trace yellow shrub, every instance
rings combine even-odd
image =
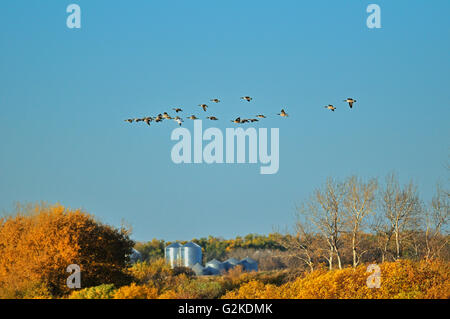
[[[132,285],[122,287],[118,289],[114,295],[114,299],[156,299],[158,296],[158,291],[156,288],[150,287],[143,285],[137,285],[134,283],[130,284]]]
[[[380,298],[395,299],[444,298],[448,299],[450,295],[449,270],[449,263],[441,262],[421,262],[401,261],[397,262],[380,264],[381,274],[381,288],[367,288],[367,279],[370,274],[366,272],[368,265],[362,265],[354,269],[348,268],[333,271],[317,270],[302,277],[278,287],[270,284],[266,285],[259,281],[253,280],[242,285],[237,289],[226,294],[223,298],[236,299],[273,299],[277,298],[294,299],[364,299]]]

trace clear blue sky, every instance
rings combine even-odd
[[[103,0],[43,1],[7,0],[0,3],[0,210],[10,212],[15,202],[45,201],[85,209],[107,223],[118,226],[123,219],[133,226],[135,240],[148,240],[154,238],[186,240],[209,235],[229,237],[251,233],[270,233],[275,226],[283,227],[294,222],[295,207],[329,176],[343,178],[355,173],[366,179],[396,171],[402,181],[413,179],[418,185],[424,200],[431,198],[436,181],[448,182],[448,172],[444,167],[449,158],[450,42],[450,1],[262,1],[184,1],[109,1]],[[149,128],[125,123],[124,118],[157,114],[174,106],[181,106],[189,113],[204,115],[196,105],[215,97],[224,99],[211,113],[227,121],[204,123],[222,128],[231,127],[229,120],[240,114],[275,114],[284,106],[290,115],[288,119],[270,118],[255,127],[280,127],[280,169],[277,175],[259,175],[259,165],[174,165],[170,159],[172,122]],[[71,3],[78,3],[82,10],[82,30],[69,30],[66,26],[66,7]],[[366,6],[374,2],[381,6],[382,29],[372,31],[366,27]],[[353,111],[341,101],[351,96],[358,100]],[[333,113],[322,107],[330,102],[339,108]],[[242,95],[254,96],[252,103],[238,101]]]

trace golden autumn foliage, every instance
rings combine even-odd
[[[71,275],[65,271],[70,264],[76,264],[81,267],[82,275],[82,286],[86,287],[111,283],[129,283],[130,276],[124,273],[127,266],[127,259],[126,255],[130,254],[133,243],[129,238],[126,230],[118,230],[112,227],[100,223],[92,216],[80,210],[72,210],[60,205],[49,206],[43,205],[28,206],[25,210],[19,208],[16,215],[0,219],[0,298],[32,298],[36,295],[47,296],[60,296],[69,291],[66,285],[67,276]]]
[[[397,299],[450,298],[449,263],[437,261],[429,262],[414,262],[405,260],[396,262],[384,263],[380,265],[381,273],[381,288],[368,288],[366,281],[371,274],[366,272],[368,265],[362,265],[356,268],[347,268],[340,270],[329,271],[325,270],[317,270],[298,278],[294,281],[278,286],[270,284],[265,285],[257,280],[253,280],[243,285],[238,289],[229,292],[222,297],[226,299],[343,299]]]
[[[158,288],[150,287],[146,285],[137,285],[136,283],[132,283],[132,284],[128,286],[124,286],[117,290],[114,295],[114,299],[158,299]]]
[[[194,276],[190,269],[179,267],[172,270],[163,259],[128,264],[128,258],[133,244],[126,230],[119,230],[98,222],[90,215],[80,210],[71,210],[59,205],[50,206],[36,205],[24,210],[20,209],[16,215],[0,219],[0,298],[27,298],[114,299],[212,299],[216,298],[235,299],[372,299],[387,298],[427,299],[450,298],[450,262],[435,260],[412,261],[408,260],[380,263],[381,288],[367,288],[367,281],[371,273],[367,272],[368,264],[329,271],[319,265],[314,271],[306,272],[299,268],[253,272],[245,272],[238,266],[219,276]],[[76,264],[81,267],[82,289],[70,290],[66,287],[67,265]],[[211,244],[216,242],[210,237]]]

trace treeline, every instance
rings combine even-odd
[[[278,238],[279,234],[274,234],[267,235],[249,234],[244,237],[238,236],[233,239],[225,239],[212,236],[208,236],[207,238],[193,239],[191,241],[201,246],[205,262],[213,259],[222,260],[228,258],[234,252],[239,249],[252,251],[273,250],[286,250],[280,243]],[[138,242],[134,248],[140,252],[144,261],[151,261],[164,257],[164,248],[174,242],[166,242],[163,240],[154,239],[147,242]],[[181,244],[185,244],[188,241],[180,241]]]
[[[319,264],[326,263],[331,270],[335,267],[342,269],[345,264],[355,267],[364,262],[377,262],[394,261],[405,258],[414,260],[427,259],[441,259],[448,260],[450,256],[448,224],[449,220],[449,193],[438,185],[431,201],[427,202],[422,200],[413,181],[401,186],[395,174],[390,174],[382,184],[377,179],[363,180],[353,175],[342,182],[329,178],[323,186],[316,189],[298,208],[297,221],[292,235],[280,237],[279,243],[290,252],[289,257],[297,259],[299,265],[302,264],[312,270]]]
[[[232,239],[212,237],[191,240],[201,246],[205,262],[214,258],[222,260],[232,257],[239,259],[248,256],[258,261],[260,270],[269,270],[291,268],[304,268],[313,270],[320,265],[326,265],[330,269],[337,268],[341,269],[347,265],[355,267],[361,263],[370,262],[380,263],[402,259],[418,260],[425,259],[435,259],[450,260],[449,234],[448,230],[449,212],[449,192],[438,185],[432,199],[428,203],[420,197],[416,185],[411,182],[402,186],[395,175],[391,174],[381,183],[376,179],[363,180],[355,176],[340,181],[330,178],[320,187],[313,191],[310,197],[302,202],[297,209],[297,218],[293,231],[283,233],[273,233],[266,236],[253,234]],[[144,259],[150,261],[164,256],[164,247],[170,243],[154,239],[149,242],[136,244],[135,248],[142,253]]]

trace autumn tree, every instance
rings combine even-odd
[[[401,187],[396,176],[392,174],[387,177],[386,184],[381,194],[381,212],[388,224],[389,229],[388,233],[391,233],[395,241],[395,259],[401,258],[403,241],[407,239],[407,230],[417,228],[419,221],[421,209],[420,201],[417,193],[416,186],[411,182],[405,186]]]
[[[343,210],[343,200],[345,193],[345,185],[342,183],[336,182],[332,179],[328,178],[325,185],[322,189],[316,189],[312,196],[307,204],[307,209],[302,212],[311,222],[314,226],[325,239],[328,246],[328,254],[324,256],[328,262],[330,271],[333,267],[333,259],[335,255],[340,270],[342,267],[340,248],[342,244],[341,240],[341,236],[345,229],[345,220]]]
[[[314,270],[314,266],[320,254],[320,236],[316,235],[312,230],[313,228],[310,221],[306,218],[303,217],[306,215],[304,206],[296,208],[300,213],[297,214],[297,220],[295,225],[294,234],[278,235],[277,240],[280,246],[284,247],[286,252],[278,254],[284,259],[292,259],[297,260],[308,267],[312,271]]]
[[[362,229],[365,227],[366,217],[374,213],[376,203],[375,198],[375,192],[377,188],[377,182],[375,179],[371,179],[366,183],[360,180],[356,176],[352,176],[346,181],[345,185],[344,210],[348,227],[348,231],[351,237],[352,259],[353,268],[355,267],[361,262],[361,256],[364,252],[358,252],[359,244],[359,239]]]
[[[449,196],[448,192],[445,192],[439,184],[437,186],[436,193],[432,200],[430,207],[425,211],[425,238],[426,248],[425,259],[431,259],[440,256],[441,251],[448,243],[448,231],[446,227],[448,224],[450,215]],[[447,234],[445,234],[446,230]]]
[[[96,286],[102,284],[115,284],[119,285],[128,283],[129,277],[124,271],[128,264],[128,258],[134,243],[129,238],[129,232],[125,229],[117,229],[99,222],[92,216],[80,210],[72,210],[60,205],[49,206],[40,204],[24,207],[19,206],[15,215],[0,219],[0,286],[3,290],[16,291],[35,283],[43,284],[50,290],[53,295],[61,295],[69,291],[66,285],[67,278],[70,274],[66,272],[69,265],[76,264],[81,267],[81,283],[82,287]]]

